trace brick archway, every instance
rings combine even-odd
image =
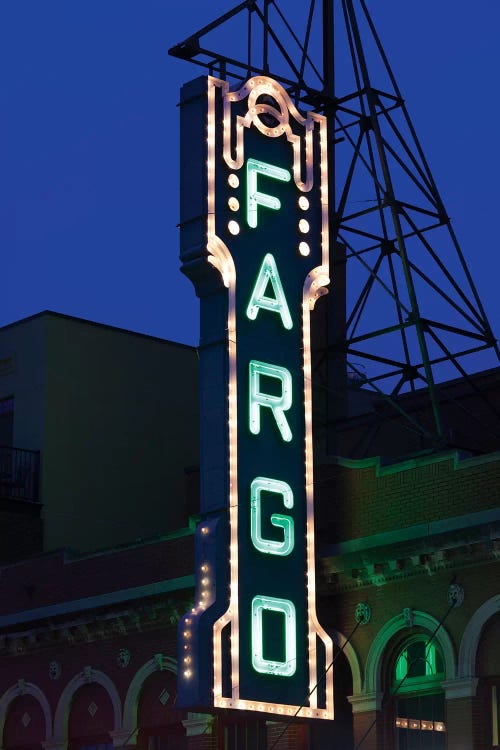
[[[476,677],[476,662],[479,644],[482,632],[488,620],[496,614],[500,612],[500,595],[496,595],[482,604],[471,617],[464,631],[460,645],[457,676],[460,678],[472,678]]]
[[[32,683],[19,680],[18,683],[7,690],[0,699],[0,741],[2,741],[7,713],[10,704],[17,698],[23,695],[32,695],[39,703],[45,718],[45,740],[50,739],[52,728],[52,712],[48,701],[45,695],[39,687]]]
[[[121,701],[116,687],[110,678],[104,672],[87,667],[85,670],[74,676],[66,686],[61,695],[56,709],[54,721],[54,735],[53,739],[57,742],[66,742],[68,735],[68,722],[72,699],[77,690],[82,686],[94,682],[100,684],[107,692],[111,700],[113,708],[114,724],[112,731],[120,730],[122,726],[122,722]]]
[[[177,674],[177,664],[174,659],[158,654],[143,665],[136,673],[130,683],[124,703],[123,718],[123,726],[125,731],[133,732],[137,726],[137,716],[140,693],[145,680],[152,674],[157,671],[161,671],[165,670]]]
[[[360,694],[362,686],[361,669],[359,659],[357,654],[351,643],[347,641],[347,640],[343,633],[334,629],[329,629],[329,633],[335,645],[342,650],[345,656],[351,670],[352,681],[353,685],[353,694]]]
[[[370,648],[367,658],[365,667],[364,694],[380,695],[382,688],[382,665],[387,646],[395,635],[401,631],[409,629],[402,612],[384,624],[377,634]],[[439,621],[431,615],[423,611],[413,610],[413,624],[432,633],[436,631],[435,639],[441,650],[444,660],[446,680],[453,680],[456,676],[456,663],[454,647],[449,635],[443,626],[439,626]]]

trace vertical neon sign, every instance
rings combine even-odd
[[[184,270],[206,263],[218,272],[226,291],[225,358],[226,426],[223,463],[227,470],[225,502],[218,507],[207,480],[201,501],[203,519],[197,535],[198,586],[195,607],[181,621],[179,693],[183,705],[208,703],[220,707],[317,718],[333,718],[333,680],[331,671],[323,675],[332,658],[332,642],[316,617],[310,319],[317,299],[327,291],[328,274],[326,118],[314,113],[301,116],[282,87],[270,78],[261,76],[249,79],[238,91],[230,91],[227,83],[211,77],[206,82],[206,202],[203,209],[205,248],[193,250],[198,209],[193,206],[182,224]],[[206,666],[207,653],[213,655],[213,665]],[[205,296],[196,270],[200,298]],[[221,541],[227,557],[221,560]]]

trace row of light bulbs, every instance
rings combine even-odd
[[[185,627],[183,633],[184,643],[183,648],[184,652],[183,661],[183,677],[189,680],[193,674],[193,661],[192,642],[191,644],[193,622],[211,603],[211,586],[210,569],[208,564],[205,560],[200,567],[199,590],[199,598],[196,604],[191,610],[191,614],[185,617],[184,622]],[[208,526],[204,525],[201,528],[201,534],[206,537],[210,532]]]

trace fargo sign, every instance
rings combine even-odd
[[[314,508],[310,323],[315,303],[328,284],[328,256],[326,122],[320,114],[300,114],[283,88],[269,77],[251,77],[239,90],[230,91],[228,83],[214,78],[198,79],[184,88],[181,105],[184,148],[181,154],[181,257],[202,301],[202,329],[200,346],[202,407],[201,520],[196,536],[197,584],[195,607],[182,619],[179,635],[179,703],[186,705],[203,705],[318,718],[333,718],[333,693],[331,640],[317,620],[315,597]],[[199,119],[205,129],[199,145],[196,128]]]

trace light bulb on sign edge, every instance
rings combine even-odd
[[[326,166],[321,172],[321,179],[322,219],[321,247],[323,263],[327,264],[328,246],[328,228],[325,218],[327,215]],[[236,450],[234,435],[230,436],[230,460],[234,455],[234,462],[230,461],[230,469],[231,499],[234,500],[234,495],[237,486],[236,481],[237,477]],[[231,335],[235,335],[234,312],[234,289],[233,289],[229,307],[230,307],[228,316],[229,322],[228,327],[230,344],[229,360],[234,356],[234,343],[231,349]],[[215,151],[214,144],[213,131],[215,127],[215,98],[213,95],[209,103],[209,145],[212,151]],[[240,168],[243,164],[239,164],[240,158],[243,163],[243,154],[239,153],[236,159],[231,158],[231,153],[226,153],[229,149],[229,138],[228,144],[224,143],[224,153],[226,160],[226,164],[236,170]],[[214,667],[215,683],[219,684],[221,679],[221,654],[216,650],[214,661]],[[320,134],[321,142],[320,140],[322,162],[326,162],[326,127],[322,123]],[[308,173],[307,183],[302,183],[300,172],[300,163],[294,163],[294,174],[297,185],[302,189],[308,184],[310,177]],[[231,394],[234,395],[234,365],[230,373],[229,404],[230,414],[234,414],[235,407],[231,405]],[[308,467],[306,471],[306,477],[310,472],[310,466],[312,462],[312,452],[309,444],[306,440],[306,463]],[[233,518],[234,513],[231,517],[231,538],[235,537],[238,528],[237,519]],[[308,172],[312,170],[313,162],[312,148],[308,152],[306,161]],[[238,559],[230,559],[231,571],[231,577],[238,572]],[[268,79],[264,77],[255,78],[256,83],[252,82],[249,87],[251,89],[255,86],[264,83],[268,83]],[[317,294],[316,290],[310,288],[310,306],[313,307]],[[310,368],[310,355],[304,358],[304,370],[307,374]],[[243,97],[243,93],[239,92],[231,95],[231,101],[240,101]],[[306,318],[309,312],[307,302],[309,296],[307,292],[303,302]],[[310,704],[309,708],[314,716],[322,716],[322,712],[313,710],[317,707]],[[222,699],[217,689],[212,688],[217,704]],[[215,638],[220,637],[220,630],[223,618],[218,621],[219,628],[214,633]],[[309,647],[312,669],[316,663],[309,643]],[[238,601],[229,603],[235,605],[236,609],[236,627],[238,622]],[[307,349],[308,332],[304,331],[304,338],[305,349]],[[208,223],[209,231],[214,232],[214,226],[210,222],[210,217]],[[308,518],[307,523],[309,528],[311,520],[308,506]],[[293,710],[287,705],[288,713],[292,716]],[[231,276],[230,282],[234,284],[234,271]],[[315,116],[314,114],[313,119],[322,120],[322,116]],[[229,706],[236,705],[236,702],[229,700]],[[303,717],[306,714],[304,710],[300,711],[300,706],[299,711]],[[233,697],[239,698],[237,689]],[[276,91],[280,92],[281,88],[276,85]],[[329,711],[325,711],[325,717],[329,716]],[[231,289],[230,284],[225,282],[226,286]],[[227,701],[223,701],[222,705],[228,705]],[[267,707],[272,704],[264,703],[263,705]],[[298,158],[294,158],[294,162],[299,162]],[[230,417],[229,422],[236,421]],[[234,522],[234,528],[235,534],[233,534],[233,520]],[[310,553],[308,549],[308,558],[309,562]],[[233,502],[229,507],[233,508]],[[218,81],[217,85],[222,86]],[[233,384],[233,387],[231,391],[231,384]],[[308,505],[310,501],[308,495]],[[224,121],[227,119],[225,114]],[[213,186],[210,192],[213,192]],[[261,132],[265,132],[263,128]]]
[[[235,212],[239,210],[240,205],[238,200],[234,197],[230,197],[228,200],[228,205],[231,211]]]
[[[307,197],[303,195],[299,197],[298,202],[299,207],[303,210],[307,210],[309,207],[309,201]]]
[[[232,220],[228,222],[228,230],[231,234],[235,236],[239,234],[240,230],[240,226],[239,225],[236,221]]]
[[[310,247],[308,243],[303,241],[299,243],[299,254],[305,257],[309,256],[310,252]]]
[[[299,222],[299,231],[304,234],[308,233],[310,228],[308,220],[302,219]]]
[[[233,173],[230,173],[228,177],[228,183],[230,187],[235,188],[239,187],[239,179],[237,175]]]

